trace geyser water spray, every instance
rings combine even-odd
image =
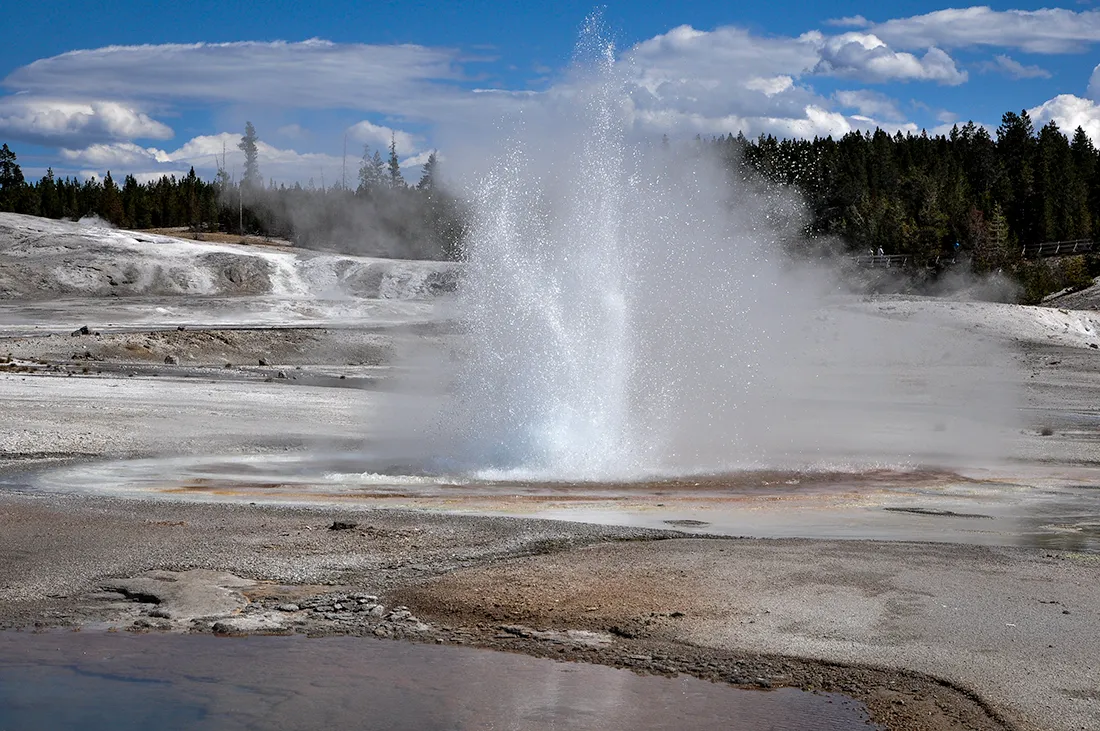
[[[589,29],[580,46],[590,51],[568,80],[524,107],[478,174],[466,268],[451,315],[460,323],[451,380],[419,433],[433,468],[479,476],[583,480],[627,479],[753,467],[829,466],[845,468],[913,462],[933,442],[932,454],[950,450],[960,436],[941,424],[964,404],[933,378],[911,395],[904,387],[923,358],[967,350],[942,338],[822,304],[837,287],[822,267],[796,267],[783,256],[783,244],[798,239],[803,207],[793,194],[739,180],[701,143],[666,144],[635,129],[629,71],[618,66],[610,49]]]

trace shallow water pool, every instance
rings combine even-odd
[[[145,729],[283,729],[342,728],[422,731],[479,729],[552,730],[593,729],[642,731],[646,729],[806,730],[870,729],[865,708],[850,698],[786,689],[766,691],[741,690],[688,677],[669,678],[638,675],[625,670],[461,647],[424,645],[358,638],[251,637],[223,638],[204,635],[136,635],[125,633],[55,632],[41,634],[0,632],[0,731],[77,728],[87,731]]]

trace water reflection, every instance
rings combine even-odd
[[[239,640],[201,636],[71,633],[28,634],[0,632],[0,729],[79,728],[88,730],[187,729],[357,728],[417,731],[483,729],[623,729],[778,729],[832,730],[868,728],[864,707],[842,696],[815,695],[788,688],[770,692],[746,691],[685,677],[672,679],[638,676],[628,671],[457,647],[428,646],[355,638],[256,637]]]

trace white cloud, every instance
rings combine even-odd
[[[363,120],[348,129],[349,138],[355,141],[368,144],[384,153],[389,147],[392,139],[399,155],[410,155],[419,149],[417,138],[412,134],[386,126],[376,125],[367,120]]]
[[[856,15],[830,19],[825,21],[826,25],[838,27],[855,27],[864,28],[873,24],[862,15]]]
[[[842,136],[856,127],[850,119],[841,114],[812,105],[805,107],[798,116],[772,117],[748,117],[732,114],[721,117],[712,117],[670,109],[656,110],[640,110],[635,119],[642,129],[674,132],[682,136],[702,135],[707,136],[721,136],[740,132],[749,137],[767,134],[785,138],[795,137],[808,138],[831,135]]]
[[[625,53],[621,64],[637,89],[632,98],[635,125],[647,134],[710,135],[743,132],[747,135],[772,134],[784,137],[807,137],[845,134],[854,129],[888,128],[892,130],[917,131],[917,126],[906,122],[891,99],[869,92],[859,97],[847,97],[848,106],[861,113],[849,117],[829,109],[834,104],[797,80],[821,72],[874,80],[930,80],[953,85],[967,79],[945,52],[932,48],[922,57],[892,51],[880,40],[862,32],[829,37],[815,30],[796,37],[759,37],[740,27],[722,27],[709,32],[683,26],[641,43]]]
[[[1037,129],[1053,120],[1066,135],[1072,137],[1077,127],[1082,127],[1095,144],[1100,144],[1100,104],[1092,100],[1082,98],[1069,94],[1061,94],[1040,105],[1027,111]]]
[[[814,44],[801,38],[779,37],[760,38],[739,27],[724,27],[704,32],[685,25],[638,44],[623,54],[620,65],[626,83],[634,87],[631,103],[637,120],[644,130],[674,133],[681,131],[699,134],[737,132],[737,125],[745,123],[747,132],[759,126],[745,120],[804,119],[807,106],[826,107],[828,102],[794,81],[817,64],[819,56]]]
[[[891,20],[871,26],[870,31],[898,48],[922,48],[933,46],[956,48],[979,46],[1015,48],[1034,53],[1062,53],[1081,52],[1100,40],[1100,11],[1088,10],[1079,12],[1060,8],[1033,10],[1014,10],[996,11],[986,6],[945,9],[922,15]]]
[[[1087,93],[1089,98],[1100,101],[1100,65],[1098,65],[1094,68],[1090,78]]]
[[[77,150],[62,148],[59,153],[67,161],[99,166],[105,169],[126,167],[131,168],[135,166],[155,162],[160,163],[169,162],[173,159],[165,152],[152,147],[145,148],[130,142],[122,143],[96,143],[82,149]]]
[[[64,149],[60,152],[66,161],[102,171],[109,170],[117,177],[135,170],[158,178],[163,174],[171,174],[181,168],[193,166],[210,177],[217,168],[224,149],[227,171],[239,179],[243,165],[243,153],[236,147],[241,135],[230,133],[221,133],[216,135],[200,136],[192,139],[174,151],[161,150],[153,147],[146,148],[130,143],[95,144],[79,150]],[[272,178],[278,182],[292,183],[314,178],[319,186],[322,176],[329,187],[339,181],[344,160],[340,157],[319,153],[304,153],[289,149],[281,149],[260,140],[257,144],[258,160],[261,174],[265,180]],[[348,178],[352,178],[352,167],[358,164],[349,156]]]
[[[163,108],[171,104],[274,108],[352,109],[389,122],[389,127],[366,119],[348,128],[349,139],[385,151],[393,137],[407,168],[420,165],[430,142],[400,128],[400,120],[426,120],[448,128],[434,135],[469,140],[497,129],[485,121],[521,108],[568,103],[579,80],[571,77],[542,92],[525,89],[474,89],[458,64],[466,61],[457,51],[416,46],[373,46],[312,40],[300,43],[272,42],[111,47],[63,54],[15,70],[3,83],[11,88],[78,98],[92,87],[105,96],[134,99],[132,110]],[[814,31],[798,36],[757,36],[746,29],[732,26],[705,31],[683,25],[625,50],[615,68],[630,97],[625,106],[639,132],[681,134],[769,133],[784,136],[838,135],[884,122],[893,129],[908,129],[895,101],[871,92],[842,92],[831,99],[820,96],[805,80],[817,73],[876,82],[903,80],[959,84],[967,78],[947,53],[933,46],[921,54],[898,52],[872,32],[854,32],[831,36]],[[239,135],[227,133],[195,137],[172,151],[149,146],[117,124],[116,136],[63,141],[65,160],[90,168],[139,170],[151,174],[190,166],[212,172],[224,146],[230,170],[240,167]],[[322,177],[331,185],[341,173],[341,156],[285,149],[307,146],[309,131],[290,123],[271,135],[280,146],[260,143],[260,165],[263,176],[288,181]],[[833,110],[836,102],[858,113],[849,116]],[[865,19],[847,18],[846,25],[865,25]]]
[[[292,123],[278,128],[275,133],[278,136],[290,139],[302,139],[310,136],[310,132],[297,123]]]
[[[404,176],[410,184],[415,184],[421,174],[423,165],[426,164],[429,158],[435,151],[431,150],[426,150],[416,155],[400,161],[400,165],[404,173]]]
[[[186,177],[189,171],[185,170],[170,169],[152,172],[141,172],[131,173],[139,184],[145,184],[151,182],[159,181],[164,176],[174,177],[178,179]]]
[[[978,67],[984,72],[998,72],[1015,79],[1038,78],[1051,78],[1050,72],[1036,65],[1024,65],[1008,56],[1000,54],[995,56],[993,60],[984,62]]]
[[[819,56],[813,45],[800,38],[754,36],[745,29],[733,26],[722,27],[706,32],[687,26],[681,26],[636,45],[624,55],[624,60],[633,67],[640,84],[657,95],[664,84],[689,81],[695,73],[708,78],[729,77],[743,75],[747,78],[762,78],[800,75],[814,66]]]
[[[375,109],[414,117],[438,108],[438,100],[461,92],[448,85],[432,84],[433,96],[422,93],[426,84],[438,80],[455,81],[463,79],[456,65],[458,51],[412,45],[339,44],[317,39],[300,42],[244,42],[119,46],[73,51],[33,62],[12,72],[3,82],[8,88],[80,98],[93,88],[97,95],[113,98],[175,99],[243,105],[256,104],[303,108]]]
[[[916,80],[933,81],[947,85],[959,85],[967,80],[967,73],[957,69],[953,60],[946,52],[934,47],[928,49],[923,57],[890,49],[882,39],[871,33],[852,32],[830,37],[820,37],[820,49],[821,59],[815,68],[818,73],[856,79],[873,83],[894,80]]]
[[[793,79],[789,76],[783,75],[768,78],[758,77],[750,79],[745,83],[745,87],[751,90],[758,91],[768,96],[773,96],[789,89],[793,86]]]
[[[862,115],[870,117],[878,117],[890,120],[898,120],[905,117],[900,111],[895,100],[881,93],[871,90],[845,90],[835,92],[834,98],[841,107],[856,109]]]
[[[87,143],[93,141],[143,138],[168,139],[174,134],[171,128],[132,106],[114,101],[72,101],[54,98],[28,96],[20,94],[0,98],[0,135],[39,144]]]

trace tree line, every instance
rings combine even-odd
[[[300,246],[372,255],[411,258],[458,258],[464,230],[461,203],[437,186],[438,162],[434,153],[430,155],[415,186],[406,184],[393,139],[386,162],[377,151],[364,146],[356,187],[344,187],[342,181],[329,187],[317,187],[311,178],[306,185],[264,184],[260,169],[257,131],[249,121],[238,147],[244,154],[243,176],[235,181],[227,172],[223,158],[213,182],[201,179],[192,167],[185,176],[166,175],[142,183],[129,174],[119,183],[108,170],[103,178],[57,177],[51,168],[37,183],[25,180],[15,153],[4,143],[0,149],[0,210],[73,221],[93,214],[121,228],[145,229],[185,227],[194,232],[217,232],[285,238]]]
[[[1026,261],[1021,254],[1026,244],[1100,236],[1100,153],[1080,126],[1069,138],[1051,121],[1036,132],[1026,111],[1005,113],[994,135],[970,121],[943,135],[853,131],[839,138],[785,139],[728,135],[701,142],[704,149],[721,157],[735,175],[799,191],[809,211],[808,222],[794,247],[808,252],[824,242],[839,242],[848,253],[884,252],[909,255],[922,274],[963,266],[978,274],[1000,272],[1021,282],[1026,302],[1063,288],[1085,286],[1098,272],[1098,258],[1075,257],[1051,263]],[[185,177],[166,176],[140,184],[131,174],[119,184],[108,172],[103,179],[56,178],[51,170],[37,182],[24,181],[14,153],[5,144],[0,151],[0,209],[56,218],[79,218],[93,213],[119,226],[133,228],[188,227],[194,230],[251,233],[287,238],[301,246],[410,258],[459,258],[467,219],[463,203],[437,186],[438,164],[433,153],[415,185],[406,184],[392,137],[387,154],[364,145],[355,188],[339,183],[333,186],[264,184],[259,165],[257,132],[249,122],[238,146],[245,158],[243,177],[235,181],[221,163],[215,181],[204,181],[191,170]]]
[[[936,270],[961,261],[977,274],[1000,272],[1017,279],[1024,287],[1024,300],[1033,301],[1061,288],[1086,286],[1100,271],[1100,259],[1078,257],[1051,263],[1024,260],[1024,246],[1049,241],[1089,239],[1100,235],[1100,153],[1081,126],[1068,138],[1052,120],[1036,132],[1027,111],[1005,113],[994,137],[982,126],[969,122],[941,135],[853,131],[840,138],[782,139],[764,135],[754,140],[732,135],[710,141],[734,172],[799,190],[809,208],[809,221],[797,246],[825,240],[841,240],[849,253],[883,252],[909,255],[919,268]]]

